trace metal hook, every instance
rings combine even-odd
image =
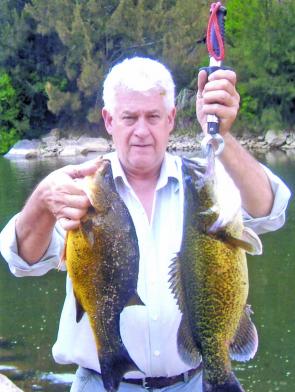
[[[207,156],[209,155],[209,149],[210,145],[212,147],[214,151],[214,155],[217,156],[223,151],[224,147],[224,141],[223,137],[219,134],[218,133],[212,135],[208,134],[204,137],[201,143],[201,148],[204,155]]]

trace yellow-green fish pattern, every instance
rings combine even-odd
[[[244,228],[239,211],[225,227],[213,227],[219,216],[219,209],[215,187],[214,155],[210,155],[207,164],[203,166],[196,162],[183,158],[182,163],[184,190],[184,217],[183,236],[181,249],[172,266],[171,275],[171,286],[183,314],[178,333],[178,351],[185,362],[193,366],[202,360],[203,366],[203,392],[240,392],[244,390],[231,370],[231,358],[239,360],[247,360],[253,357],[257,349],[257,334],[255,326],[250,320],[251,308],[246,304],[248,293],[248,276],[245,250],[254,253],[261,253],[261,244],[257,236]]]
[[[77,322],[87,313],[95,338],[103,383],[106,391],[111,392],[117,391],[120,382],[127,371],[139,370],[127,351],[120,336],[120,314],[125,306],[137,304],[142,304],[136,292],[138,276],[139,260],[139,251],[136,231],[130,213],[115,188],[110,160],[102,159],[94,176],[89,182],[89,196],[92,205],[83,219],[79,228],[68,232],[66,243],[65,256],[68,273],[72,281],[77,307]]]

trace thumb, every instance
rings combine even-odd
[[[102,160],[102,156],[98,158],[94,159],[83,163],[78,165],[70,165],[63,167],[63,171],[73,179],[81,178],[94,174],[98,168]]]

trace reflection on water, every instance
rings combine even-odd
[[[293,242],[295,238],[295,214],[294,203],[291,202],[288,211],[287,223],[282,230],[262,236],[264,255],[259,257],[248,257],[250,280],[250,291],[249,300],[255,313],[253,318],[258,330],[260,341],[259,350],[254,360],[245,364],[235,363],[236,373],[248,392],[291,392],[295,386],[295,357],[292,350],[295,345],[295,287],[294,282],[295,274],[294,249]],[[52,271],[43,277],[18,279],[10,274],[5,262],[0,262],[0,371],[14,378],[16,383],[25,390],[68,391],[71,379],[75,366],[61,366],[54,363],[51,353],[51,348],[56,338],[59,318],[65,294],[65,276],[63,272]],[[78,163],[86,158],[63,159],[25,160],[10,161],[0,157],[0,229],[4,226],[11,216],[20,210],[24,202],[38,181],[51,171],[68,163]],[[284,179],[294,194],[295,182],[295,153],[277,152],[258,157]]]

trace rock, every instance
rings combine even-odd
[[[35,139],[31,140],[24,139],[17,142],[8,152],[8,153],[4,156],[8,158],[17,157],[26,157],[30,158],[34,156],[37,157],[39,154],[39,150],[41,143],[40,141]]]
[[[294,133],[288,133],[286,139],[286,144],[289,145],[293,145],[294,147],[295,143],[295,137]]]
[[[63,157],[74,156],[78,155],[79,151],[78,149],[78,145],[77,141],[73,140],[64,139],[60,139],[59,142],[59,148],[58,155]]]
[[[41,141],[46,144],[51,143],[57,142],[60,138],[61,137],[61,133],[60,129],[56,128],[55,128],[50,131],[50,132],[45,135],[41,137]]]
[[[13,382],[9,380],[9,378],[2,374],[0,374],[0,392],[23,392],[23,390],[22,390],[16,386]]]
[[[288,134],[284,132],[277,132],[273,130],[270,130],[266,132],[265,136],[265,140],[268,144],[270,148],[279,148],[285,144],[286,144]]]
[[[278,148],[282,146],[286,143],[286,135],[279,135],[270,142],[269,145],[272,148]]]
[[[265,140],[269,145],[277,136],[278,135],[276,131],[272,130],[268,130],[265,135]]]
[[[91,152],[99,152],[103,153],[111,151],[112,147],[112,145],[106,139],[102,138],[92,138],[83,136],[78,139],[78,149],[80,154],[85,155],[86,155]]]

